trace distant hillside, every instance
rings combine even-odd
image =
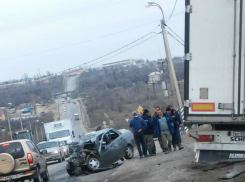
[[[92,127],[95,127],[105,121],[109,125],[118,128],[127,127],[126,119],[131,118],[131,111],[136,110],[139,105],[145,108],[151,108],[153,113],[153,108],[158,105],[164,108],[171,103],[170,99],[163,96],[163,92],[160,82],[153,85],[148,86],[150,94],[150,103],[149,98],[146,81],[148,81],[148,75],[153,72],[157,71],[157,68],[164,71],[168,80],[168,70],[166,64],[162,69],[162,65],[157,63],[156,61],[147,61],[139,67],[134,65],[123,67],[119,67],[99,69],[90,69],[87,73],[82,73],[79,79],[79,84],[78,91],[84,99],[85,106],[87,104],[87,109],[90,119]],[[174,63],[178,80],[183,80],[184,76],[184,66],[182,58],[175,58]],[[183,84],[180,85],[182,88]]]
[[[1,94],[0,101],[0,107],[6,106],[8,102],[9,103],[12,103],[17,106],[18,105],[24,103],[33,103],[46,102],[51,99],[51,94],[58,92],[63,91],[63,76],[57,76],[59,77],[54,77],[49,80],[49,83],[45,83],[41,82],[35,84],[31,83],[27,83],[22,85],[16,86],[9,86],[4,88],[0,88],[0,96]]]

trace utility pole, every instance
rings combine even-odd
[[[145,81],[145,83],[147,87],[148,96],[149,104],[149,109],[151,109],[151,103],[150,98],[149,85],[147,81]]]
[[[173,63],[170,51],[169,43],[168,42],[167,35],[165,27],[165,20],[163,16],[163,20],[161,22],[162,32],[164,43],[166,55],[168,63],[169,74],[170,80],[170,86],[172,91],[173,101],[173,106],[178,109],[183,106],[181,97],[179,88],[178,81],[176,77],[176,75]]]
[[[156,3],[152,2],[148,2],[147,7],[154,6],[158,7],[161,11],[163,19],[161,21],[161,25],[163,38],[165,50],[166,55],[168,63],[169,74],[170,78],[170,85],[173,95],[173,106],[178,109],[183,106],[182,102],[179,88],[178,81],[176,77],[176,75],[173,63],[170,51],[170,49],[167,36],[165,20],[163,11],[160,5]]]
[[[57,110],[57,119],[60,120],[60,114],[59,107],[59,103],[57,102],[58,105]]]
[[[39,142],[39,138],[36,125],[35,126],[36,134],[37,138],[37,142]]]
[[[23,130],[23,125],[22,121],[21,112],[19,116],[21,127],[22,132],[24,129]]]
[[[30,130],[32,130],[31,123],[30,124],[30,119],[28,118]]]
[[[151,77],[152,79],[152,84],[154,96],[154,99],[156,99],[156,95],[155,84],[153,80],[153,77]]]
[[[41,140],[43,140],[43,127],[40,128],[41,132],[41,138],[42,136]]]
[[[11,140],[13,140],[12,135],[12,131],[10,123],[10,121],[8,113],[8,109],[6,109],[6,113],[9,127],[10,134]]]

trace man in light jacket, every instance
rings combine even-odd
[[[174,124],[173,124],[171,116],[170,117],[167,113],[163,113],[163,111],[159,109],[157,113],[158,115],[156,119],[156,131],[158,135],[158,137],[162,139],[165,154],[167,154],[171,151],[172,151],[171,147],[172,141],[172,135],[174,132]]]

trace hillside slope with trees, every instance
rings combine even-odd
[[[107,124],[116,128],[124,128],[128,126],[126,120],[131,118],[131,112],[141,106],[144,108],[150,108],[153,113],[153,108],[157,105],[164,107],[170,103],[171,99],[163,96],[163,91],[160,83],[156,83],[153,85],[148,85],[148,76],[150,73],[158,71],[157,68],[163,70],[168,81],[168,73],[166,65],[162,66],[162,64],[155,64],[158,62],[147,61],[140,67],[133,65],[125,67],[120,66],[120,67],[97,69],[91,69],[86,72],[82,73],[79,79],[79,83],[78,92],[82,95],[84,102],[87,107],[87,111],[89,115],[92,127],[95,127],[105,121]],[[183,80],[184,74],[184,66],[182,58],[175,58],[174,63],[178,80]],[[149,88],[149,94],[147,93]]]

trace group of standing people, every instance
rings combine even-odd
[[[133,130],[133,132],[140,158],[148,157],[147,150],[150,156],[155,156],[156,152],[155,144],[153,138],[154,134],[156,134],[161,148],[164,153],[167,154],[172,151],[172,144],[175,152],[178,146],[179,150],[185,148],[181,144],[181,137],[179,128],[183,125],[182,124],[179,113],[170,106],[166,107],[166,112],[163,112],[161,108],[157,106],[154,114],[152,118],[148,109],[144,109],[142,113],[137,113],[136,111],[132,111],[133,117],[130,121],[129,125]]]

